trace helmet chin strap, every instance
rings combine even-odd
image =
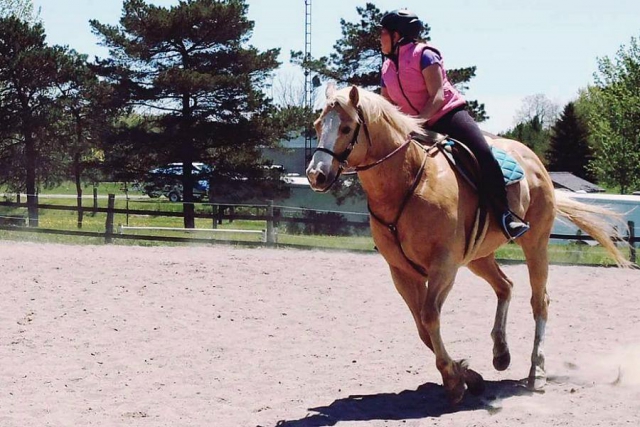
[[[397,59],[398,52],[400,46],[409,42],[411,40],[405,41],[405,36],[401,36],[398,40],[399,41],[393,41],[393,38],[391,38],[391,47],[390,52],[391,53],[383,55],[391,59]],[[394,33],[398,33],[395,30]]]

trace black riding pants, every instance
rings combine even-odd
[[[447,113],[434,124],[427,127],[428,129],[446,135],[467,145],[476,157],[480,167],[480,181],[478,190],[481,196],[490,203],[498,219],[508,208],[508,204],[505,185],[501,169],[482,133],[475,121],[464,108],[464,106]]]

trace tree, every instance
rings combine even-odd
[[[102,159],[101,142],[105,136],[111,122],[119,111],[118,105],[114,101],[113,94],[110,85],[99,81],[87,61],[86,55],[81,55],[72,50],[68,55],[72,66],[72,70],[69,81],[58,87],[60,92],[59,105],[59,118],[54,125],[54,138],[59,139],[59,144],[65,152],[66,175],[74,181],[76,189],[78,213],[78,228],[82,227],[83,218],[82,197],[83,189],[82,182],[87,170],[93,172],[93,182],[97,181],[97,172]]]
[[[542,94],[536,94],[524,98],[521,105],[516,114],[517,125],[500,135],[522,142],[534,151],[541,160],[545,161],[545,154],[549,147],[551,135],[551,126],[555,123],[558,113],[558,106]]]
[[[545,129],[542,124],[542,120],[538,116],[534,116],[532,119],[519,123],[511,129],[499,135],[522,142],[533,151],[534,151],[541,160],[545,161],[545,153],[549,147],[550,135],[550,129]]]
[[[593,174],[588,168],[588,164],[593,158],[593,154],[588,142],[589,133],[586,122],[578,115],[574,102],[569,102],[565,107],[559,119],[552,128],[549,148],[546,152],[546,156],[548,167],[550,171],[566,171],[584,179],[593,181],[594,177]]]
[[[377,90],[380,83],[380,73],[384,58],[380,49],[378,25],[384,15],[374,4],[369,2],[363,7],[355,7],[360,18],[358,22],[347,22],[344,18],[340,20],[342,36],[333,46],[335,51],[328,57],[323,57],[316,59],[304,56],[303,52],[291,52],[292,62],[317,73],[325,79],[335,80],[339,83],[361,86],[370,90]],[[463,92],[468,88],[468,83],[471,78],[475,77],[476,67],[450,70],[447,71],[449,79],[457,88]],[[488,119],[484,106],[476,101],[470,101],[467,107],[476,120],[480,122]],[[430,27],[425,23],[421,38],[425,41],[429,41]]]
[[[44,30],[41,24],[30,24],[15,17],[11,16],[6,18],[0,18],[0,110],[0,169],[2,173],[0,179],[14,189],[26,190],[30,226],[38,227],[38,213],[36,195],[39,182],[45,184],[59,176],[56,171],[60,150],[54,144],[50,136],[52,120],[59,94],[58,88],[68,80],[73,66],[65,48],[58,46],[51,47],[46,44]]]
[[[13,16],[26,22],[33,23],[39,22],[39,12],[35,12],[34,9],[32,0],[0,0],[0,17],[6,17]]]
[[[640,48],[637,38],[632,37],[629,46],[622,45],[613,59],[606,57],[598,59],[598,72],[594,75],[595,83],[584,92],[583,100],[595,151],[595,157],[591,165],[602,183],[619,187],[622,195],[640,186]]]
[[[188,0],[170,8],[149,5],[143,0],[125,0],[119,26],[106,25],[94,20],[90,22],[94,32],[110,50],[110,57],[98,63],[101,72],[130,105],[156,119],[151,127],[159,132],[146,132],[142,129],[136,130],[145,142],[140,148],[151,148],[157,159],[172,162],[179,160],[183,165],[184,227],[194,227],[193,182],[192,161],[203,161],[214,164],[215,189],[225,188],[224,183],[254,182],[260,175],[260,146],[273,144],[295,124],[289,123],[290,111],[277,109],[263,91],[268,77],[279,64],[277,60],[279,49],[272,49],[262,52],[248,44],[254,24],[247,19],[247,5],[245,0]]]
[[[523,100],[521,106],[516,113],[516,119],[517,123],[524,123],[533,121],[535,117],[540,122],[542,129],[548,129],[556,122],[559,112],[559,106],[543,94],[536,94],[525,97]]]

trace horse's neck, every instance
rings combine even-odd
[[[403,148],[391,157],[374,167],[365,171],[359,172],[359,178],[366,194],[369,206],[379,217],[389,221],[393,220],[397,211],[420,169],[422,162],[421,150],[411,142],[407,147]],[[374,148],[369,150],[372,154],[369,160],[374,161],[379,160],[391,153],[406,141],[400,137],[389,134],[387,135],[377,135],[373,140]]]

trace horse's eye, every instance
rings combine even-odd
[[[351,129],[349,126],[344,126],[341,130],[341,131],[343,134],[347,134],[350,133]]]

